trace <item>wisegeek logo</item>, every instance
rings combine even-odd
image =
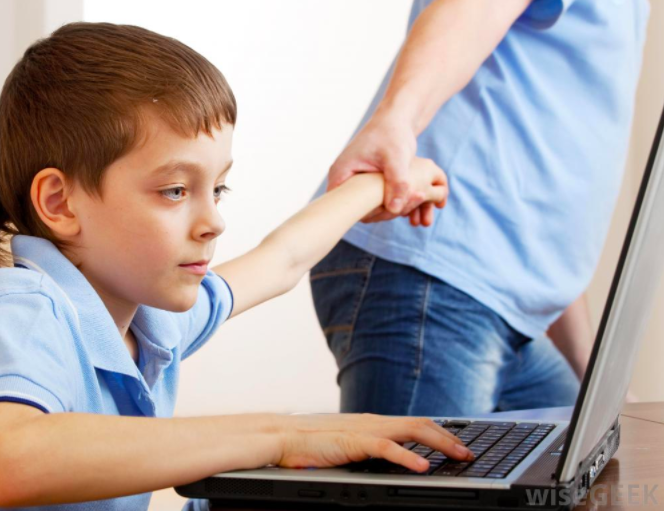
[[[578,502],[579,505],[590,504],[595,507],[608,506],[659,506],[656,494],[658,487],[657,483],[653,486],[636,484],[618,484],[612,485],[598,484],[593,486],[585,498]],[[567,489],[558,490],[554,489],[534,489],[526,491],[526,501],[529,506],[568,506],[573,504],[573,494],[571,490]]]

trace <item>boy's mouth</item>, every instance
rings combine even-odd
[[[178,266],[186,270],[195,274],[201,275],[205,275],[207,271],[207,268],[209,261],[199,261],[194,263],[184,264]]]

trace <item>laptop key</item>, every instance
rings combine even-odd
[[[469,422],[471,421],[454,420],[450,420],[452,421],[448,421],[445,425],[446,428],[464,428],[472,423]]]
[[[464,467],[454,467],[444,466],[434,471],[432,475],[436,476],[451,477],[457,476],[459,474],[466,468]]]
[[[511,422],[489,421],[476,421],[472,423],[474,424],[472,425],[480,425],[497,426],[511,428],[515,426],[516,424],[515,422]]]
[[[400,466],[386,460],[378,458],[371,458],[358,463],[352,464],[351,470],[354,472],[367,473],[386,473],[395,467],[399,467]]]
[[[426,446],[420,444],[413,448],[412,451],[413,452],[423,457],[426,457],[434,451],[430,448]]]
[[[515,429],[518,429],[533,430],[540,425],[537,423],[520,423],[516,424]]]

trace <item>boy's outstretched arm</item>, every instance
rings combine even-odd
[[[382,204],[384,193],[384,176],[378,173],[365,173],[356,175],[340,186],[322,196],[297,213],[272,232],[254,250],[211,269],[228,281],[234,295],[233,316],[293,288],[307,271],[325,256],[351,227]],[[443,208],[447,197],[447,180],[444,172],[430,160],[416,158],[411,169],[411,186],[420,192],[425,200]]]

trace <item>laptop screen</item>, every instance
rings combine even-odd
[[[564,450],[556,475],[559,481],[569,481],[574,477],[579,465],[590,453],[611,426],[622,408],[631,378],[640,343],[646,328],[654,300],[654,296],[659,286],[664,252],[664,150],[662,146],[662,132],[664,128],[664,111],[659,124],[633,212],[598,331],[588,369],[583,380],[570,425]]]

